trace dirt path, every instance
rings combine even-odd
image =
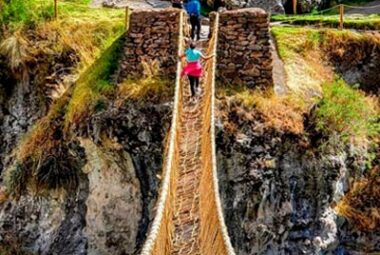
[[[286,71],[284,65],[284,64],[278,53],[274,37],[271,34],[271,41],[270,41],[273,60],[273,72],[274,90],[277,95],[286,95],[289,89],[287,86],[287,82]]]
[[[376,14],[380,14],[380,0],[376,0],[362,6],[358,6],[359,8],[344,7],[346,8],[346,13],[349,14],[360,14],[365,15]]]

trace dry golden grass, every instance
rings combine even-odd
[[[297,134],[301,134],[304,130],[303,117],[304,110],[302,106],[302,102],[298,100],[296,102],[296,97],[282,97],[271,94],[269,97],[263,97],[259,95],[255,95],[256,99],[256,105],[258,110],[262,115],[266,125],[277,130],[285,131]]]
[[[237,87],[223,88],[218,88],[218,97],[225,97],[231,100],[239,102],[248,109],[253,109],[260,113],[266,127],[275,129],[282,132],[289,132],[299,134],[304,131],[303,116],[308,110],[308,104],[303,99],[303,98],[293,94],[286,96],[280,96],[275,94],[271,91],[251,90],[251,89],[235,86]],[[233,125],[232,125],[230,130],[234,130]]]
[[[170,98],[173,93],[172,85],[170,81],[152,77],[148,77],[141,80],[125,80],[119,87],[118,95],[120,99],[126,100],[130,99],[134,100],[145,99],[149,98],[151,100],[162,98]]]
[[[322,84],[329,81],[332,81],[334,77],[334,73],[330,65],[325,60],[320,44],[321,39],[320,30],[307,28],[275,27],[271,30],[276,39],[280,56],[284,62],[287,75],[287,85],[290,89],[291,93],[304,98],[310,105],[314,104],[316,100],[322,96]]]
[[[358,228],[363,231],[376,231],[380,229],[380,170],[379,166],[373,169],[369,178],[364,178],[354,183],[354,184],[351,190],[338,204],[335,210],[341,215],[348,219],[352,224]]]
[[[40,24],[38,26],[35,31],[42,42],[40,48],[44,53],[55,52],[59,53],[69,49],[74,51],[79,56],[78,69],[79,72],[90,66],[103,50],[109,47],[118,36],[122,33],[124,24],[121,16],[103,16],[83,15],[83,17],[68,17]],[[49,48],[42,47],[44,43]]]
[[[63,138],[57,136],[56,132],[61,133],[63,122],[63,118],[68,100],[68,98],[61,98],[52,108],[49,112],[49,114],[38,121],[33,128],[22,140],[18,147],[19,149],[16,154],[18,160],[21,162],[25,161],[28,157],[40,158],[44,152],[48,152],[59,144],[63,142]]]
[[[31,54],[30,54],[28,49],[29,47],[28,42],[22,34],[19,29],[17,32],[0,43],[0,54],[5,56],[8,60],[8,64],[12,71],[17,74],[24,72],[27,67],[26,63],[32,58]]]
[[[350,62],[356,63],[367,56],[368,56],[368,51],[370,52],[376,47],[380,47],[380,33],[357,33],[349,31],[333,31],[325,30],[322,34],[322,38],[323,38],[321,46],[324,51],[326,52],[329,57],[344,58],[345,61]]]
[[[149,99],[154,101],[162,98],[167,99],[172,97],[174,91],[172,84],[175,82],[163,78],[159,76],[159,62],[154,60],[155,61],[142,61],[142,63],[144,78],[137,80],[132,80],[128,79],[123,81],[119,86],[118,97],[123,100],[129,99],[136,100],[149,98]]]

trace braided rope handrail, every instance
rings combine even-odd
[[[217,172],[216,147],[215,140],[215,112],[216,108],[215,103],[215,82],[216,72],[217,50],[218,37],[219,19],[219,14],[216,12],[214,28],[213,30],[214,36],[214,41],[211,53],[213,56],[211,67],[211,75],[212,79],[210,84],[211,88],[211,132],[210,136],[211,142],[212,169],[213,179],[213,184],[216,206],[218,214],[218,219],[227,253],[229,255],[236,255],[232,245],[224,219],[224,215],[221,203],[219,192],[219,186]]]
[[[171,126],[169,140],[169,145],[167,153],[164,168],[164,178],[161,186],[161,190],[157,204],[156,213],[147,238],[142,248],[141,255],[150,255],[153,249],[157,239],[165,212],[165,208],[167,201],[169,197],[169,192],[172,173],[172,166],[173,162],[176,143],[177,135],[177,128],[179,120],[179,110],[181,98],[181,76],[180,76],[182,65],[181,61],[178,61],[177,66],[175,87],[174,106]],[[183,12],[180,13],[179,27],[178,56],[183,50],[183,19]]]
[[[379,8],[380,6],[380,5],[370,6],[355,6],[351,5],[343,4],[343,6],[354,9],[370,9]]]
[[[345,7],[345,8],[352,9],[359,9],[363,10],[370,9],[376,9],[380,7],[380,5],[370,6],[356,6],[344,4],[338,4],[340,5],[336,5],[329,8],[318,11],[317,11],[315,15],[320,15],[333,10],[335,9],[339,9],[341,5]],[[302,14],[300,15],[290,15],[290,17],[294,17],[295,18],[298,16],[307,16],[311,14]],[[334,15],[338,15],[336,14],[331,14]]]
[[[200,191],[202,198],[203,211],[201,217],[201,228],[202,254],[235,255],[224,220],[224,217],[219,193],[219,189],[217,173],[215,137],[215,89],[216,57],[218,34],[219,15],[216,14],[212,38],[209,43],[208,54],[213,56],[211,60],[206,65],[205,70],[206,76],[204,80],[205,98],[201,104],[203,115],[202,134],[201,138],[202,142],[202,176],[201,181],[203,185]],[[164,176],[159,197],[157,204],[156,213],[147,238],[143,246],[141,255],[161,255],[170,254],[172,242],[173,227],[172,223],[173,211],[173,200],[176,191],[175,182],[177,173],[178,155],[178,149],[180,138],[177,130],[180,126],[180,118],[183,100],[180,73],[182,65],[181,61],[178,61],[173,115],[167,150],[165,155],[164,170]],[[184,37],[183,25],[184,19],[183,14],[181,11],[180,22],[180,29],[178,53],[182,52]]]

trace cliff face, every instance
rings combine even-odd
[[[21,136],[26,133],[31,126],[35,121],[46,113],[46,103],[43,99],[44,95],[38,88],[34,87],[36,83],[33,80],[34,77],[27,76],[22,78],[15,77],[10,69],[9,69],[5,59],[0,57],[0,137],[0,141],[2,145],[0,149],[0,170],[1,172],[5,164],[5,158],[12,150]]]
[[[75,142],[79,147],[70,150],[70,154],[74,155],[75,160],[80,162],[77,185],[71,189],[59,189],[55,191],[39,193],[37,197],[24,192],[19,201],[10,201],[3,203],[0,207],[0,235],[4,238],[0,244],[0,250],[9,255],[18,250],[28,254],[134,254],[139,248],[144,240],[148,225],[152,218],[152,209],[156,198],[159,185],[159,176],[162,164],[163,144],[170,120],[170,106],[163,104],[156,105],[150,104],[146,105],[129,103],[121,107],[111,106],[105,111],[89,119],[77,131],[89,138],[81,138]]]
[[[379,236],[377,232],[367,233],[358,230],[336,214],[332,207],[348,189],[349,178],[362,174],[367,157],[367,148],[349,148],[319,152],[315,148],[321,139],[314,129],[312,119],[305,119],[306,133],[297,133],[267,127],[260,112],[254,108],[249,110],[237,103],[222,98],[219,102],[217,142],[220,187],[228,228],[237,254],[318,254],[322,252],[329,254],[352,254],[379,250]],[[112,103],[104,110],[92,116],[75,129],[79,140],[71,152],[80,163],[77,186],[72,190],[62,190],[41,194],[37,197],[27,194],[22,195],[18,202],[8,201],[0,206],[0,234],[3,238],[2,247],[11,247],[35,254],[134,254],[140,248],[153,215],[153,208],[158,192],[165,136],[169,127],[171,111],[168,103],[156,103],[138,102]]]
[[[217,141],[219,178],[221,183],[220,191],[224,202],[227,223],[233,242],[238,254],[355,254],[362,252],[371,252],[378,251],[380,238],[378,231],[367,233],[358,231],[343,218],[337,215],[333,207],[342,197],[349,187],[349,180],[360,175],[365,168],[366,161],[369,157],[367,149],[354,147],[335,150],[318,151],[317,146],[322,141],[316,134],[311,120],[305,122],[308,132],[298,135],[265,127],[262,122],[262,118],[258,112],[245,110],[238,104],[221,104],[222,108],[226,109],[219,128]],[[235,132],[230,134],[231,125],[234,125]]]

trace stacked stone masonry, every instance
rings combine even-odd
[[[154,61],[159,62],[159,74],[172,77],[175,77],[177,58],[179,31],[179,23],[180,11],[175,9],[164,9],[160,10],[133,10],[130,16],[129,29],[126,35],[126,40],[124,48],[124,55],[121,64],[120,72],[117,78],[119,82],[126,78],[131,78],[138,79],[144,76],[144,68],[142,63],[145,62],[151,66]]]
[[[225,84],[242,84],[248,87],[253,88],[259,87],[264,88],[273,86],[272,69],[272,58],[270,42],[269,21],[267,13],[264,10],[256,8],[245,9],[221,12],[219,22],[219,31],[217,67],[217,77],[219,81]],[[211,24],[213,19],[211,16]]]
[[[217,79],[224,84],[240,84],[252,88],[265,88],[273,86],[272,69],[272,57],[271,52],[268,15],[264,10],[256,8],[240,9],[242,10],[225,11],[220,13],[217,67]],[[126,34],[126,39],[124,51],[119,73],[117,77],[118,83],[127,78],[141,79],[144,74],[143,61],[152,66],[153,62],[159,62],[159,74],[168,77],[174,78],[176,69],[178,47],[180,10],[170,8],[158,10],[133,10],[130,16],[129,30]],[[213,15],[211,15],[211,28],[213,23]]]

